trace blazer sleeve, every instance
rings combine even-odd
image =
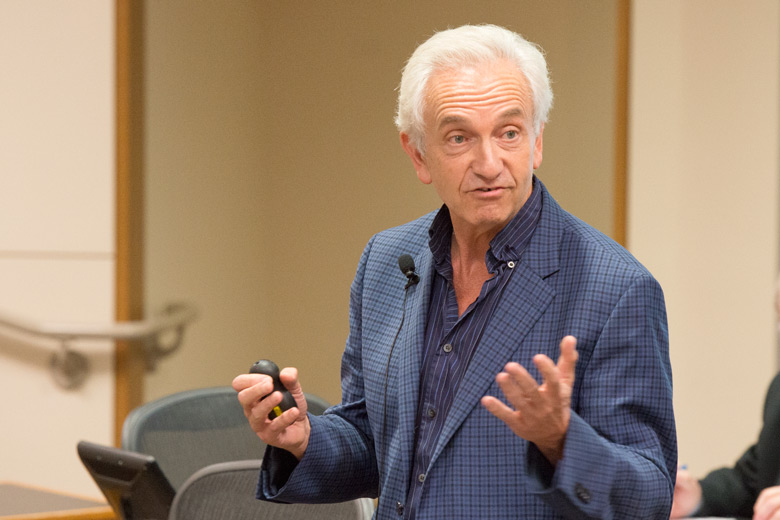
[[[531,485],[557,512],[568,518],[645,518],[649,519],[668,518],[671,506],[676,468],[676,438],[672,405],[672,382],[665,308],[661,288],[651,276],[644,274],[637,277],[621,297],[599,335],[589,359],[581,359],[584,365],[578,368],[574,389],[571,420],[565,441],[563,458],[554,469],[534,446],[529,445],[527,462]]]
[[[342,403],[330,408],[321,416],[310,416],[311,434],[307,450],[299,463],[287,452],[278,448],[268,447],[264,456],[257,493],[259,499],[279,502],[298,503],[339,502],[361,497],[375,497],[378,489],[378,476],[373,437],[366,410],[363,380],[361,352],[361,324],[363,280],[373,240],[365,248],[351,289],[350,304],[350,331],[342,361]]]

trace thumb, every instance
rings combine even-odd
[[[299,382],[297,369],[293,367],[286,367],[280,371],[280,380],[285,387],[291,394],[295,400],[297,407],[299,408],[303,415],[305,415],[307,411],[307,405],[305,395]]]

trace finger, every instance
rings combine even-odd
[[[280,375],[280,379],[285,388],[291,393],[296,400],[296,402],[305,401],[304,393],[298,379],[298,372],[296,368],[292,367],[288,367],[281,370]]]
[[[511,420],[516,419],[516,412],[498,399],[492,396],[483,396],[481,403],[489,412],[509,425]]]
[[[286,367],[280,371],[280,379],[285,388],[291,392],[296,391],[300,391],[300,385],[298,379],[298,372],[296,368],[292,367]]]
[[[280,371],[280,380],[285,387],[291,394],[298,408],[300,408],[302,413],[305,414],[308,409],[306,398],[299,381],[297,368],[291,367],[286,367]]]
[[[527,370],[524,366],[516,362],[510,362],[505,365],[504,370],[501,374],[507,374],[510,378],[513,384],[517,386],[519,391],[529,395],[536,393],[539,385],[536,380]]]
[[[578,358],[578,353],[576,349],[577,341],[574,336],[568,335],[563,338],[560,344],[560,350],[561,352],[558,361],[558,367],[561,379],[571,384],[573,383],[575,375],[575,369]]]
[[[266,397],[256,402],[251,408],[251,414],[254,419],[261,420],[264,418],[267,420],[269,415],[275,407],[279,405],[282,400],[282,396],[281,392],[275,391]]]
[[[272,380],[269,376],[257,374],[252,374],[246,379],[247,383],[251,383],[250,386],[246,386],[238,392],[238,397],[239,401],[244,408],[251,407],[265,396],[273,391],[273,384]],[[239,381],[238,385],[244,385],[245,383]]]
[[[259,381],[259,374],[240,374],[233,379],[232,384],[233,389],[237,392],[239,392],[255,384]]]
[[[534,379],[527,371],[524,367],[516,363],[508,363],[505,367],[505,371],[500,373],[496,377],[496,381],[509,402],[517,409],[524,407],[530,402],[537,400],[539,398],[538,385]]]
[[[539,393],[557,399],[560,391],[559,384],[559,371],[558,369],[551,359],[544,355],[540,354],[534,356],[533,360],[543,379],[543,385],[539,389]]]
[[[272,433],[276,434],[280,433],[297,421],[301,414],[300,408],[290,408],[270,422],[269,429]]]

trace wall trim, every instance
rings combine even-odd
[[[115,317],[117,321],[143,320],[143,187],[143,13],[143,1],[115,0],[116,28],[116,267]],[[122,426],[125,418],[130,411],[142,403],[145,367],[143,351],[139,346],[127,341],[117,341],[115,348],[115,407],[114,430],[115,444],[120,446]]]
[[[613,235],[616,241],[625,247],[627,243],[627,222],[628,144],[628,132],[630,45],[631,0],[617,0],[616,79],[615,113],[614,174]]]

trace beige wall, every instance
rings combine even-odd
[[[113,3],[81,0],[4,0],[0,5],[0,62],[3,68],[0,83],[0,312],[35,322],[69,322],[106,323],[114,318],[114,46]],[[85,439],[108,444],[112,443],[114,377],[111,345],[101,342],[73,343],[73,347],[88,355],[92,376],[79,389],[66,391],[56,385],[48,370],[49,358],[59,345],[31,337],[1,334],[0,339],[0,414],[3,426],[0,430],[0,481],[13,481],[97,497],[101,495],[76,456],[76,442]]]
[[[541,44],[548,54],[556,100],[545,135],[545,161],[538,174],[568,209],[609,233],[612,229],[612,156],[616,2],[561,1],[539,3],[510,0],[480,4],[472,2],[236,2],[230,10],[208,1],[147,2],[147,197],[146,292],[150,310],[172,295],[194,301],[203,311],[180,352],[162,363],[148,379],[148,399],[185,388],[225,384],[261,356],[299,367],[306,389],[331,401],[340,400],[339,365],[346,335],[349,288],[361,251],[372,234],[435,209],[440,204],[430,188],[420,184],[399,143],[393,119],[400,70],[415,46],[436,30],[469,22],[505,24]]]
[[[654,272],[665,290],[671,339],[680,458],[698,476],[716,466],[731,464],[756,437],[761,423],[761,408],[769,380],[777,372],[774,286],[778,271],[778,151],[779,139],[778,100],[780,69],[780,5],[774,0],[752,0],[749,7],[729,0],[634,2],[633,30],[629,186],[629,247]]]

